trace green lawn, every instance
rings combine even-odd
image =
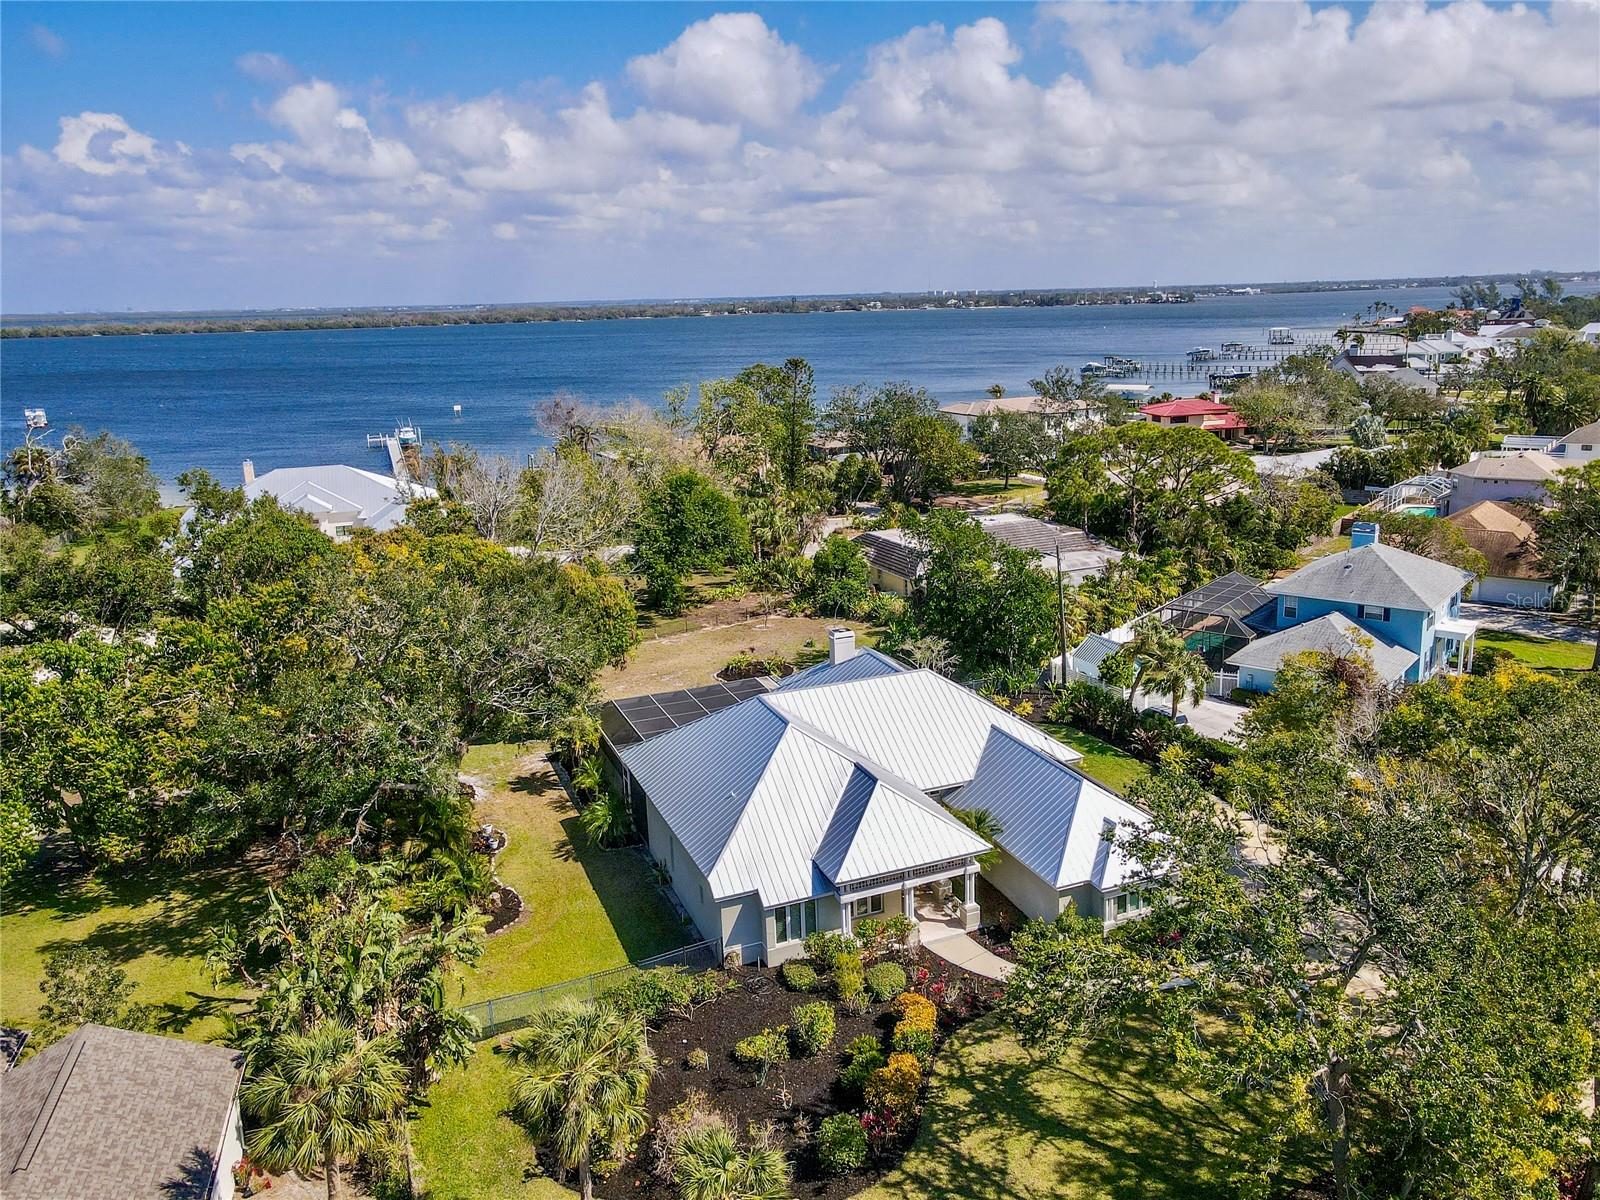
[[[1594,662],[1594,647],[1592,642],[1577,642],[1540,638],[1513,632],[1480,628],[1476,638],[1478,649],[1494,648],[1508,651],[1518,660],[1530,666],[1542,668],[1589,669]]]
[[[0,1023],[29,1027],[36,1022],[44,960],[50,952],[78,945],[105,950],[137,985],[132,1000],[157,1006],[158,1031],[204,1041],[222,1032],[221,1016],[240,993],[230,986],[216,987],[203,963],[208,929],[224,921],[242,922],[253,912],[265,890],[255,869],[241,862],[180,868],[145,864],[117,872],[87,873],[73,860],[55,856],[48,848],[6,892],[0,912]]]
[[[1149,774],[1152,769],[1149,764],[1103,740],[1067,725],[1046,722],[1042,728],[1083,755],[1083,759],[1075,765],[1086,775],[1108,788],[1120,794]]]
[[[698,933],[683,924],[658,890],[644,861],[631,850],[596,851],[588,845],[568,799],[543,758],[541,744],[472,747],[462,771],[480,782],[479,817],[507,831],[509,844],[497,861],[497,874],[523,896],[527,912],[518,924],[491,939],[478,970],[467,978],[465,997],[469,1001],[540,987],[620,965],[698,940]],[[504,1113],[510,1082],[508,1063],[486,1042],[466,1068],[451,1072],[430,1090],[427,1107],[415,1128],[415,1142],[430,1200],[546,1200],[572,1195],[539,1174],[527,1136]]]
[[[984,1020],[953,1036],[941,1052],[919,1136],[901,1166],[855,1200],[1159,1200],[1216,1200],[1237,1195],[1236,1175],[1241,1169],[1243,1134],[1263,1120],[1184,1082],[1156,1054],[1148,1038],[1136,1034],[1087,1045],[1056,1066],[1036,1061],[998,1023]]]
[[[466,1069],[452,1072],[430,1090],[424,1114],[414,1127],[414,1144],[420,1164],[423,1188],[430,1200],[571,1200],[574,1194],[541,1174],[527,1133],[504,1113],[511,1081],[510,1062],[486,1042]]]
[[[999,475],[969,480],[953,485],[944,495],[959,497],[966,500],[982,502],[1022,501],[1031,503],[1042,502],[1046,497],[1046,489],[1041,485],[1013,477],[1008,486]]]
[[[477,817],[507,831],[509,844],[497,861],[497,874],[523,897],[526,913],[518,924],[491,939],[478,969],[466,979],[466,999],[476,1000],[540,987],[624,964],[698,940],[698,934],[681,922],[654,884],[646,862],[633,850],[598,851],[587,843],[568,798],[543,758],[543,745],[495,745],[470,748],[461,771],[488,786],[480,792]]]

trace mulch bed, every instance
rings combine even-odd
[[[491,936],[504,930],[516,923],[523,913],[524,907],[521,897],[513,888],[502,883],[492,891],[483,906],[489,918],[485,931],[485,936]]]
[[[763,1086],[756,1083],[757,1075],[734,1062],[731,1049],[737,1041],[770,1026],[790,1024],[792,1008],[825,997],[786,991],[771,972],[748,969],[736,973],[746,986],[699,1010],[690,1021],[669,1019],[649,1036],[660,1063],[647,1100],[652,1122],[681,1102],[691,1090],[702,1090],[741,1136],[750,1123],[770,1123],[793,1168],[792,1195],[805,1200],[842,1200],[869,1185],[896,1164],[899,1154],[842,1177],[820,1177],[808,1147],[795,1145],[795,1118],[805,1117],[813,1133],[825,1117],[860,1107],[836,1091],[837,1076],[844,1064],[843,1047],[862,1033],[885,1038],[893,1019],[888,1004],[873,1004],[863,1016],[852,1016],[835,1007],[837,1031],[833,1044],[820,1055],[773,1065]],[[975,1004],[963,1004],[958,1014],[941,1005],[941,1028],[946,1034],[983,1010],[998,987],[919,949],[901,958],[915,989],[926,993],[976,991]],[[596,1194],[609,1200],[631,1197],[676,1200],[675,1187],[650,1173],[648,1134],[637,1155],[609,1178],[596,1182]],[[684,1063],[691,1049],[705,1049],[711,1062],[708,1070],[692,1070]],[[929,972],[919,988],[915,982],[920,968]]]

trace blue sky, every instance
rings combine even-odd
[[[1600,260],[1600,7],[1285,3],[1248,5],[708,4],[5,4],[0,29],[1,306],[5,311],[493,301],[543,299],[1284,278],[1593,266]]]

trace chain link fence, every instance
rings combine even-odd
[[[634,963],[540,988],[465,1005],[461,1010],[474,1019],[479,1029],[479,1041],[524,1027],[535,1014],[562,1005],[579,1005],[594,1002],[630,976],[644,970],[663,967],[679,967],[701,971],[721,964],[721,942],[714,939],[689,945]]]

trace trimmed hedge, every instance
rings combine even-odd
[[[841,1175],[864,1166],[867,1158],[867,1140],[859,1118],[849,1113],[839,1113],[822,1120],[817,1137],[817,1159],[823,1172],[830,1175]]]
[[[866,969],[864,973],[864,982],[866,989],[874,1001],[879,1002],[890,1000],[903,993],[907,985],[907,978],[904,970],[899,964],[890,962],[880,962]]]
[[[878,1038],[869,1034],[863,1034],[852,1040],[845,1049],[847,1064],[840,1072],[839,1081],[842,1089],[854,1096],[861,1096],[869,1077],[886,1063],[886,1056]]]
[[[785,987],[796,992],[811,992],[817,988],[819,981],[818,973],[809,963],[798,960],[791,960],[780,967],[780,978]]]
[[[799,1006],[792,1011],[792,1022],[789,1031],[793,1051],[797,1056],[806,1057],[818,1054],[833,1041],[836,1031],[836,1022],[832,1006],[825,1002],[816,1002]]]

